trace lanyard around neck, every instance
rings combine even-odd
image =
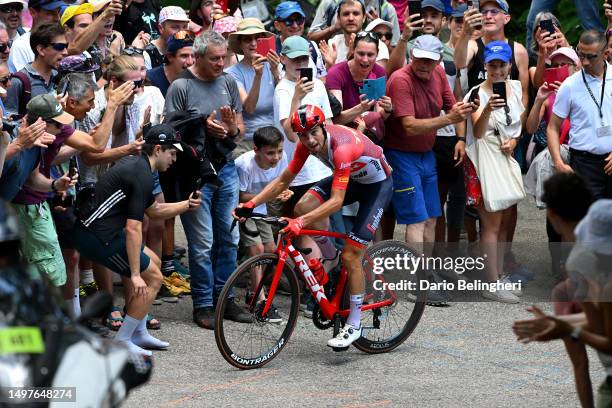
[[[607,68],[607,63],[605,66],[601,91],[601,98],[599,104],[597,101],[592,91],[587,82],[585,74],[584,69],[581,71],[584,84],[591,98],[597,107],[599,112],[600,119],[603,127],[603,104],[605,93],[606,80]]]

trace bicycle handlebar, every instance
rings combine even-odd
[[[281,217],[269,216],[265,214],[257,213],[253,213],[249,214],[244,214],[244,218],[251,219],[261,220],[269,224],[274,224],[282,228],[286,227],[288,224],[288,222],[279,218]],[[240,230],[249,236],[254,237],[259,236],[259,232],[257,229],[253,230],[249,229],[246,225],[246,223],[240,223]],[[232,223],[231,230],[232,232],[236,225],[240,221],[234,219]]]

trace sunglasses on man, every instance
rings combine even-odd
[[[12,41],[10,40],[6,43],[0,43],[0,53],[6,53],[10,52],[10,49],[12,45]]]
[[[49,45],[56,51],[60,52],[66,50],[68,47],[68,43],[53,43]]]
[[[392,37],[393,37],[393,33],[391,32],[380,33],[378,32],[374,32],[378,37],[378,38],[382,40],[383,38],[389,41],[391,41]]]
[[[301,16],[291,18],[281,19],[277,20],[288,26],[293,26],[291,25],[296,24],[299,26],[304,24],[305,22],[305,18]]]
[[[23,9],[23,5],[18,3],[12,3],[14,4],[9,4],[0,6],[0,12],[2,13],[9,14],[15,12],[20,13]]]

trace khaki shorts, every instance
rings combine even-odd
[[[248,236],[241,231],[240,236],[241,241],[244,246],[247,247],[266,244],[267,243],[275,243],[274,238],[270,224],[268,224],[261,220],[256,220],[248,219],[245,224],[249,230],[253,230],[257,229],[259,232],[259,236],[255,237]]]
[[[51,213],[48,203],[45,202],[37,205],[30,205],[12,204],[15,210],[23,228],[24,236],[22,250],[25,261],[35,267],[41,275],[45,275],[50,279],[54,286],[61,286],[65,284],[67,276],[65,265]]]

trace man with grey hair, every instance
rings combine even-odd
[[[191,275],[191,290],[194,308],[193,315],[194,322],[203,328],[214,329],[215,303],[227,279],[235,268],[237,258],[238,230],[231,231],[232,211],[238,204],[239,180],[230,150],[225,156],[226,164],[218,172],[219,187],[207,184],[201,188],[202,204],[198,210],[180,215],[188,242],[189,268]],[[173,112],[184,111],[196,115],[205,115],[206,137],[216,138],[225,145],[238,143],[245,131],[242,116],[242,106],[237,85],[232,76],[224,73],[224,62],[227,51],[227,41],[219,34],[213,31],[207,31],[197,37],[192,45],[196,63],[182,73],[170,86],[166,95],[165,116]],[[236,305],[232,303],[225,309],[225,318],[243,322],[250,322],[249,316]]]
[[[6,25],[0,21],[0,62],[4,62],[8,60],[9,55],[11,48],[12,41],[10,40]]]

